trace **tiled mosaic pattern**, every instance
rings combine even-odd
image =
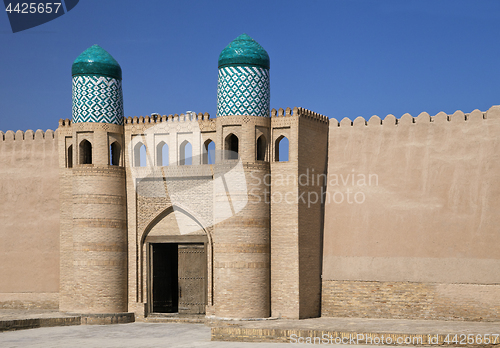
[[[122,84],[121,80],[103,76],[73,76],[73,123],[84,122],[110,123],[112,124],[123,125],[123,103]]]
[[[252,67],[240,66],[238,67],[226,67],[219,69],[218,88],[218,97],[217,116],[236,115],[269,116],[270,104],[270,83],[269,70],[258,67]]]

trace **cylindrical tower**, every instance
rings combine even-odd
[[[222,52],[219,57],[218,104],[217,111],[218,121],[218,148],[223,153],[221,160],[214,165],[214,215],[215,219],[214,238],[214,296],[215,316],[223,318],[261,318],[270,316],[270,211],[268,199],[270,188],[266,186],[265,176],[270,173],[268,158],[268,147],[270,136],[270,118],[269,57],[266,51],[255,41],[247,35],[243,34],[230,43]]]
[[[73,237],[71,243],[61,240],[61,252],[69,260],[61,268],[61,285],[60,310],[81,313],[115,313],[127,311],[127,245],[125,171],[123,165],[123,105],[121,68],[114,58],[97,44],[82,53],[72,65],[73,87],[73,111],[71,129],[71,138],[67,140],[66,151],[71,154],[71,196],[72,222],[71,231],[66,239]]]
[[[235,115],[266,116],[270,116],[270,80],[269,76],[270,62],[268,54],[256,41],[246,34],[242,34],[233,41],[221,52],[218,62],[219,73],[218,78],[218,93],[217,116]]]

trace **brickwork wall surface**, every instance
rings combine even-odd
[[[479,321],[498,321],[500,314],[500,285],[419,283],[409,282],[374,282],[352,281],[323,281],[322,316],[329,317],[352,317],[406,319],[462,320]]]

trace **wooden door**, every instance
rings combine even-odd
[[[178,311],[178,303],[177,299],[178,295],[177,280],[178,275],[177,273],[178,267],[177,244],[167,243],[150,244],[151,248],[150,253],[150,263],[151,281],[150,285],[151,291],[152,306],[150,310],[157,313],[174,313]]]
[[[202,244],[178,244],[178,305],[178,309],[179,313],[190,314],[204,314],[206,302],[206,259],[205,246]]]

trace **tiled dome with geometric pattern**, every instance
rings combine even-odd
[[[119,79],[122,79],[122,71],[120,66],[118,63],[108,52],[98,45],[93,45],[82,53],[78,57],[74,62],[72,66],[72,76],[79,75],[93,75],[106,76]]]
[[[219,57],[218,64],[219,68],[231,66],[254,66],[261,67],[266,69],[270,69],[270,61],[269,56],[265,49],[247,34],[242,34],[230,43],[221,53]]]

